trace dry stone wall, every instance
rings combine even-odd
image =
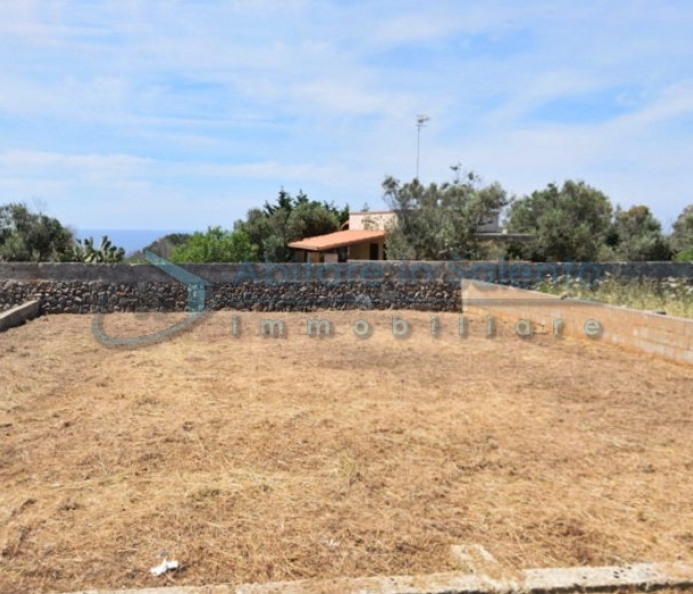
[[[632,277],[643,276],[653,278],[693,278],[693,263],[543,263],[509,262],[501,260],[489,262],[378,262],[363,261],[334,264],[226,264],[186,265],[178,269],[200,280],[200,285],[192,289],[155,265],[48,263],[0,263],[0,312],[33,299],[40,299],[42,313],[64,313],[182,311],[193,308],[269,311],[315,311],[321,309],[413,309],[429,311],[461,311],[460,284],[464,278],[520,287],[531,288],[547,277],[571,276],[589,282],[607,273]]]

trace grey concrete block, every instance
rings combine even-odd
[[[612,591],[618,589],[648,590],[666,588],[680,588],[693,586],[693,570],[685,566],[657,564],[634,564],[626,566],[531,569],[524,571],[523,589],[527,592],[542,593],[574,592],[579,591]]]
[[[0,332],[4,331],[8,329],[22,324],[29,320],[36,318],[40,313],[40,300],[34,300],[12,308],[7,311],[0,314]]]

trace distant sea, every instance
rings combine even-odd
[[[77,238],[82,240],[91,237],[93,238],[96,245],[100,243],[102,236],[106,235],[113,244],[119,247],[123,247],[128,255],[147,246],[156,240],[166,235],[173,233],[192,233],[192,231],[176,229],[172,230],[134,230],[112,229],[86,228],[88,229],[78,229],[76,233]]]

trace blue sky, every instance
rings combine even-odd
[[[409,181],[416,175],[417,113],[431,117],[421,132],[420,177],[423,182],[451,180],[451,164],[478,172],[485,182],[499,181],[509,193],[521,195],[567,179],[580,179],[605,192],[616,205],[647,204],[667,228],[693,196],[693,0],[436,0],[428,3],[410,0],[6,0],[0,3],[0,203],[24,201],[76,228],[196,230],[219,224],[228,228],[250,208],[275,199],[280,188],[353,208],[382,208],[380,183],[387,174]]]

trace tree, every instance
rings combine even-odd
[[[275,262],[291,261],[292,255],[287,243],[311,236],[329,233],[337,230],[340,224],[349,218],[349,208],[339,209],[332,203],[313,201],[302,191],[294,198],[282,188],[279,193],[276,203],[272,204],[266,201],[262,208],[255,208],[248,211],[246,219],[237,221],[234,226],[235,230],[243,232],[249,237],[251,244],[255,248],[256,256],[260,261]]]
[[[613,209],[608,196],[582,182],[567,180],[560,189],[554,184],[549,184],[546,189],[534,192],[511,203],[508,221],[510,231],[535,234],[536,238],[534,242],[513,247],[513,252],[518,256],[537,261],[589,261],[597,259],[604,245],[611,226]]]
[[[176,247],[186,242],[192,235],[188,233],[171,233],[159,238],[140,250],[135,251],[132,256],[133,260],[142,259],[144,251],[150,251],[168,260],[172,251]]]
[[[688,261],[693,260],[693,203],[684,208],[677,218],[672,227],[672,233],[670,238],[672,249],[676,252],[675,259],[681,261]]]
[[[207,233],[195,232],[185,242],[173,248],[170,256],[170,260],[177,263],[239,262],[255,260],[255,252],[248,236],[243,231],[227,231],[216,225],[216,227],[208,227]]]
[[[248,237],[252,246],[254,246],[258,260],[263,261],[267,259],[265,253],[265,241],[272,233],[272,227],[269,220],[270,216],[262,209],[258,208],[254,208],[248,211],[245,220],[238,220],[234,225],[234,230],[244,232]]]
[[[607,249],[605,251],[605,256],[613,255],[616,259],[624,261],[662,261],[671,259],[672,253],[667,241],[663,235],[661,223],[654,217],[646,205],[634,206],[626,211],[617,206],[611,229],[606,238]]]
[[[25,204],[19,203],[11,203],[0,207],[0,261],[58,261],[68,258],[74,243],[74,233],[68,228],[63,226],[57,219],[47,216],[41,212],[31,212]]]
[[[296,205],[292,210],[287,222],[288,228],[288,234],[292,241],[298,239],[326,234],[336,231],[339,227],[340,222],[335,212],[331,210],[324,205],[316,202],[304,202]]]
[[[456,175],[453,181],[438,185],[434,183],[424,187],[416,178],[404,185],[391,176],[386,177],[382,185],[386,202],[397,215],[397,224],[390,229],[386,240],[387,255],[391,259],[479,259],[484,257],[484,248],[477,232],[479,226],[499,212],[507,203],[506,193],[498,183],[482,187],[479,177],[472,173],[467,174],[463,181],[459,176],[459,167],[453,167]]]

